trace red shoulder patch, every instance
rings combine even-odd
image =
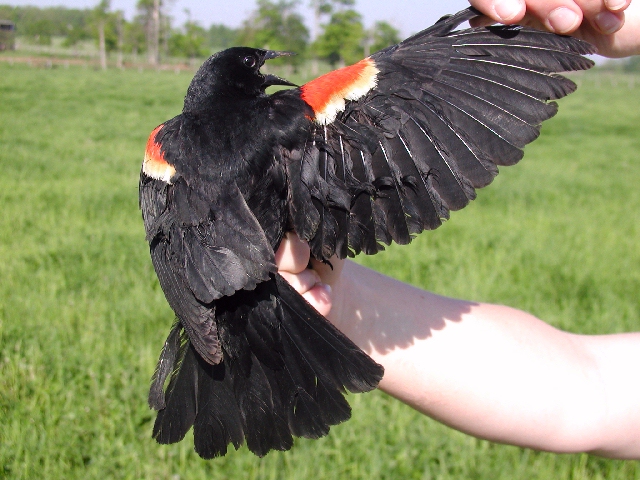
[[[311,81],[301,87],[301,97],[313,110],[316,116],[315,121],[321,124],[328,124],[332,122],[338,113],[345,109],[345,100],[358,100],[376,86],[379,71],[374,61],[369,57],[353,65],[330,72]]]
[[[158,133],[164,126],[164,124],[162,124],[153,130],[149,137],[146,148],[142,168],[143,173],[152,178],[163,181],[166,183],[171,183],[171,178],[175,175],[176,171],[175,168],[166,161],[161,150],[161,144],[157,143],[155,139]]]

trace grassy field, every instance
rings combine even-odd
[[[257,459],[244,448],[215,461],[202,461],[193,451],[190,437],[179,445],[159,446],[149,437],[154,416],[146,404],[147,384],[173,318],[152,271],[137,203],[137,179],[146,137],[157,124],[179,112],[189,75],[110,71],[105,74],[79,68],[44,70],[0,63],[0,259],[0,477],[44,479],[226,479],[340,478],[357,479],[640,479],[638,462],[610,461],[584,455],[553,455],[476,440],[442,426],[379,392],[350,397],[355,417],[320,441],[297,440],[294,450]],[[627,77],[604,77],[594,72],[580,78],[580,92],[561,102],[560,115],[544,126],[542,138],[529,148],[522,165],[504,170],[492,186],[480,193],[479,199],[436,232],[426,233],[408,247],[394,248],[362,262],[388,274],[442,294],[507,304],[530,311],[561,328],[584,333],[606,333],[640,329],[640,187],[640,80],[633,85]]]

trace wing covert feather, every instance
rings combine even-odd
[[[161,285],[169,303],[182,323],[198,353],[211,364],[217,364],[222,357],[215,318],[214,301],[242,289],[254,289],[258,283],[269,279],[269,274],[276,271],[274,253],[261,227],[247,205],[236,185],[225,185],[225,192],[219,193],[202,182],[200,190],[195,190],[180,177],[171,186],[143,175],[141,179],[140,201],[151,250],[152,261]],[[179,204],[174,198],[182,199]]]

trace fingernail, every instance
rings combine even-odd
[[[610,12],[601,12],[595,16],[594,21],[599,30],[604,34],[608,35],[613,33],[617,31],[622,27],[623,23],[620,18],[614,14]]]
[[[564,7],[559,7],[552,11],[549,15],[547,20],[552,30],[557,33],[566,33],[576,29],[581,19],[579,15],[571,9]]]
[[[517,0],[497,0],[494,4],[494,10],[496,14],[502,22],[507,22],[511,20],[518,15],[521,11],[523,6],[521,1]]]
[[[613,11],[617,11],[623,8],[626,4],[626,0],[605,0],[606,7],[610,10]]]

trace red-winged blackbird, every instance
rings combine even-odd
[[[167,299],[178,318],[163,348],[149,394],[149,403],[158,413],[152,435],[161,443],[179,442],[193,425],[196,452],[206,459],[226,453],[229,442],[237,448],[246,440],[249,449],[260,457],[272,449],[289,450],[295,436],[317,438],[327,434],[330,427],[351,417],[344,391],[363,392],[376,388],[384,370],[320,315],[278,275],[273,256],[286,231],[292,229],[308,242],[316,260],[376,253],[392,241],[405,245],[420,231],[437,228],[450,212],[464,207],[497,173],[497,165],[514,165],[523,155],[522,148],[538,136],[541,122],[555,115],[558,106],[551,101],[573,92],[575,84],[553,72],[588,69],[593,63],[580,55],[594,52],[591,46],[578,40],[514,26],[452,30],[479,13],[469,9],[439,20],[434,26],[351,66],[330,73],[299,87],[265,95],[267,86],[294,84],[273,75],[259,73],[265,61],[288,53],[248,48],[232,48],[210,57],[197,72],[188,89],[181,114],[157,127],[149,137],[140,180],[140,203],[153,264]]]

